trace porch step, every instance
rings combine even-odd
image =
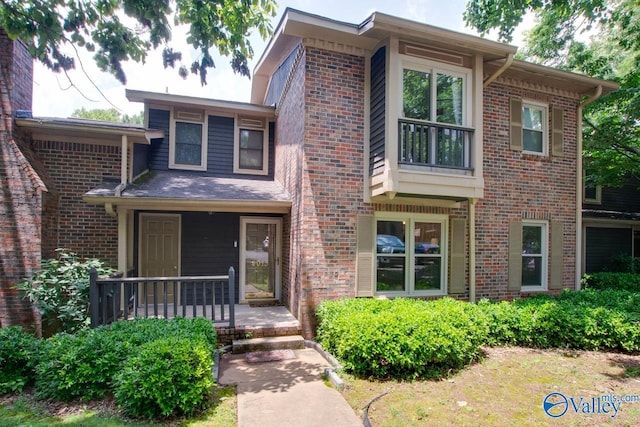
[[[302,336],[298,335],[292,335],[288,336],[282,336],[244,339],[232,340],[232,353],[246,353],[256,351],[291,349],[300,349],[304,348],[304,340]]]

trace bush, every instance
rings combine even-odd
[[[23,331],[21,327],[17,326],[0,328],[0,395],[12,392],[20,392],[27,385],[31,384],[35,379],[35,368],[39,360],[39,352],[41,341],[34,336]]]
[[[585,289],[596,289],[600,290],[605,289],[611,289],[624,290],[636,292],[640,292],[640,274],[626,273],[601,272],[599,273],[585,274],[582,279],[582,284]]]
[[[63,249],[57,249],[58,257],[54,259],[47,259],[42,261],[42,268],[34,273],[33,277],[17,285],[16,288],[24,292],[26,298],[36,305],[42,316],[45,337],[58,332],[74,333],[78,331],[88,329],[90,325],[89,310],[89,273],[91,268],[96,268],[100,276],[112,274],[116,271],[108,267],[101,261],[97,259],[79,260],[76,254]]]
[[[322,302],[317,312],[320,323],[317,340],[344,363],[345,369],[362,376],[405,378],[417,378],[440,377],[452,370],[459,369],[480,356],[479,346],[487,339],[488,325],[483,316],[479,316],[475,306],[448,298],[432,301],[401,299],[392,300],[357,299]]]
[[[128,359],[140,351],[141,346],[167,338],[182,338],[196,345],[202,345],[211,355],[216,346],[216,337],[215,330],[211,322],[203,318],[193,319],[176,318],[172,320],[160,319],[138,319],[134,321],[120,321],[104,327],[81,332],[75,335],[58,334],[47,340],[44,346],[42,362],[37,367],[36,391],[40,398],[54,398],[66,401],[78,398],[88,400],[102,397],[114,391],[114,379]]]
[[[159,416],[190,414],[204,406],[207,401],[213,383],[212,374],[212,359],[210,350],[203,341],[193,342],[189,340],[172,337],[143,344],[136,353],[126,361],[122,370],[116,377],[115,394],[116,403],[130,416],[151,418]]]

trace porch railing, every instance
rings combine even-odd
[[[231,267],[227,276],[203,276],[108,278],[99,278],[96,269],[90,271],[90,315],[92,328],[111,323],[119,319],[158,317],[171,318],[179,316],[186,317],[205,317],[215,323],[228,322],[231,329],[235,326],[235,269]]]
[[[412,165],[437,167],[455,169],[472,170],[472,145],[473,129],[454,125],[435,123],[421,120],[400,118],[398,124],[399,158],[399,163]]]

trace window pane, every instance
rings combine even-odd
[[[431,120],[430,105],[430,73],[404,69],[403,74],[403,107],[404,117],[423,120]]]
[[[437,74],[437,115],[436,120],[437,122],[462,125],[462,95],[463,81],[462,77],[458,77],[442,74]]]
[[[523,226],[523,254],[533,254],[542,255],[542,226]]]
[[[377,221],[377,228],[376,242],[377,250],[377,268],[376,291],[380,292],[391,291],[404,291],[406,282],[405,277],[405,224],[401,221]]]
[[[522,286],[542,286],[542,266],[543,262],[542,257],[538,256],[523,256],[522,275]]]
[[[543,109],[525,106],[523,108],[523,127],[526,129],[531,129],[541,131],[543,130]]]
[[[176,164],[191,165],[201,165],[202,161],[202,125],[194,123],[176,122],[175,125],[175,152],[174,161]]]
[[[526,151],[536,152],[543,153],[543,136],[542,132],[531,130],[523,129],[523,149]]]
[[[414,232],[414,245],[416,254],[440,254],[440,248],[439,244],[441,237],[441,223],[422,223],[416,222]]]
[[[416,257],[415,262],[415,290],[439,290],[441,287],[441,259],[433,257]]]
[[[263,170],[263,131],[240,129],[240,136],[239,165],[241,169]]]

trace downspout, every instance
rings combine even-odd
[[[127,174],[128,166],[128,139],[127,135],[122,135],[121,152],[121,181],[118,185],[115,190],[115,196],[120,198],[122,193],[126,187],[128,178],[128,172]]]
[[[483,88],[485,88],[499,77],[504,71],[510,67],[514,59],[514,54],[510,52],[506,58],[505,62],[495,73],[487,78],[483,83]]]
[[[475,255],[476,251],[475,234],[475,207],[476,199],[469,199],[469,270],[469,302],[475,303],[476,299],[476,259]]]
[[[576,290],[581,290],[581,285],[583,245],[582,242],[583,238],[582,233],[582,211],[583,177],[583,168],[582,153],[583,149],[582,126],[582,122],[583,108],[598,99],[602,94],[602,86],[598,85],[594,95],[582,101],[577,108],[577,180],[576,203],[576,251],[575,286]]]

